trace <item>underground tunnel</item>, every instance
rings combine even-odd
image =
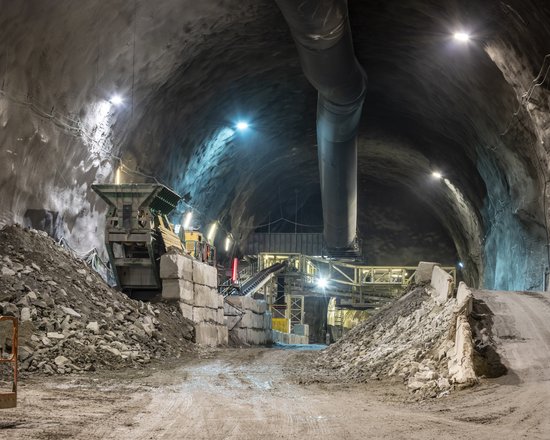
[[[394,417],[392,404],[375,385],[387,377],[400,378],[407,396],[450,397],[443,405],[454,411],[466,397],[454,397],[454,390],[467,386],[482,387],[533,382],[520,373],[538,368],[518,361],[509,345],[525,336],[526,327],[502,323],[533,315],[533,339],[548,346],[546,293],[550,279],[549,197],[550,121],[550,5],[541,0],[478,1],[246,0],[72,2],[68,1],[0,0],[0,281],[0,315],[18,318],[20,383],[29,380],[27,399],[21,387],[18,410],[7,410],[15,438],[34,438],[24,411],[46,424],[43,402],[84,374],[75,402],[84,399],[101,369],[145,368],[165,361],[179,373],[177,360],[197,359],[197,312],[225,348],[214,349],[210,374],[252,384],[249,389],[224,387],[247,401],[275,386],[257,371],[273,376],[272,383],[286,383],[288,373],[300,383],[331,382],[338,397],[363,406],[358,387],[347,397],[340,384],[365,383],[382,406],[381,417]],[[56,430],[50,438],[126,438],[135,426],[141,436],[149,432],[137,422],[124,428],[108,417],[109,430]],[[198,423],[191,427],[195,438],[258,438],[256,420],[210,431]],[[170,384],[190,393],[186,386],[152,375],[155,391],[137,406],[156,405],[166,411],[154,428],[168,424],[171,409],[161,402]],[[271,413],[275,417],[297,417],[296,431],[286,432],[293,439],[314,434],[301,426],[314,416],[293,405],[291,414]],[[243,360],[232,350],[246,339],[246,315],[262,321]],[[397,343],[422,355],[381,358],[382,347],[371,342],[382,335],[398,356]],[[456,361],[459,332],[466,328],[472,369]],[[134,383],[120,372],[104,380],[121,381],[126,396],[137,396],[146,379]],[[510,415],[501,420],[503,438],[513,438],[525,428]],[[441,428],[423,412],[416,423],[425,439]],[[407,421],[399,417],[379,438],[402,438]],[[353,413],[351,425],[326,431],[358,437],[360,415]],[[119,234],[131,224],[147,235],[150,246]],[[445,302],[437,299],[440,268],[451,279]],[[429,332],[401,327],[414,314],[431,325]],[[470,413],[456,415],[467,439],[475,433]],[[531,400],[532,389],[518,388],[518,415]],[[533,438],[546,438],[550,428],[539,416]],[[331,418],[335,411],[326,395],[318,416]],[[458,339],[446,349],[443,336],[449,322]],[[480,411],[491,421],[508,408],[503,402],[498,409]],[[210,402],[203,396],[193,414],[197,421]],[[197,289],[222,298],[196,302]],[[60,414],[59,426],[78,424],[72,416]],[[314,430],[331,423],[322,418],[308,421]],[[109,416],[90,408],[86,421]],[[454,438],[448,418],[441,436]],[[208,382],[197,364],[187,370]],[[48,376],[48,390],[39,387],[39,375]],[[185,303],[183,291],[190,292],[193,304]],[[298,388],[287,399],[303,398]],[[426,370],[438,377],[418,379]],[[444,375],[439,369],[444,361],[450,364]],[[148,270],[135,269],[139,258]],[[179,438],[172,430],[164,438]],[[137,409],[124,409],[135,418]]]

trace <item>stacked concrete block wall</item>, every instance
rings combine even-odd
[[[189,256],[172,253],[161,256],[160,273],[163,285],[162,295],[163,299],[171,301],[178,301],[182,315],[194,323],[195,333],[194,341],[198,344],[208,346],[226,345],[228,341],[228,330],[224,322],[223,297],[217,293],[217,272],[215,268],[206,264],[193,259]]]
[[[231,335],[236,340],[241,343],[251,345],[259,345],[270,344],[272,341],[272,315],[267,309],[267,305],[265,301],[256,300],[250,297],[242,296],[230,296],[225,299],[225,321]]]

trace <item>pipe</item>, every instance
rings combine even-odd
[[[354,52],[348,15],[347,0],[275,0],[282,12],[289,26],[298,51],[302,68],[307,79],[318,91],[317,128],[318,154],[324,224],[324,236],[329,252],[355,250],[356,244],[357,212],[357,150],[356,137],[366,90],[366,75],[356,59]]]

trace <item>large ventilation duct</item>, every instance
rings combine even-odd
[[[303,71],[309,81],[318,91],[317,128],[318,152],[324,224],[324,236],[329,252],[333,254],[354,251],[356,247],[357,202],[357,153],[356,136],[366,89],[366,76],[354,54],[348,15],[347,0],[276,0],[290,28],[297,47]]]

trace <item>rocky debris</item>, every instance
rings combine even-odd
[[[179,356],[192,350],[193,326],[172,305],[161,303],[146,303],[130,299],[127,295],[110,288],[97,274],[42,232],[24,229],[18,226],[9,226],[0,230],[0,314],[18,317],[20,321],[19,338],[19,367],[22,372],[67,373],[104,367],[113,368],[132,366],[138,367],[156,359]],[[9,338],[3,342],[10,348],[11,342]]]
[[[447,394],[451,389],[466,384],[457,382],[456,372],[450,372],[451,360],[456,355],[455,342],[457,315],[463,317],[459,312],[456,299],[450,297],[444,304],[440,304],[437,295],[431,296],[426,287],[417,287],[395,302],[389,305],[363,323],[355,327],[340,340],[322,352],[315,362],[317,380],[329,370],[330,375],[345,381],[366,381],[392,377],[401,379],[410,390],[420,397],[437,397]]]

